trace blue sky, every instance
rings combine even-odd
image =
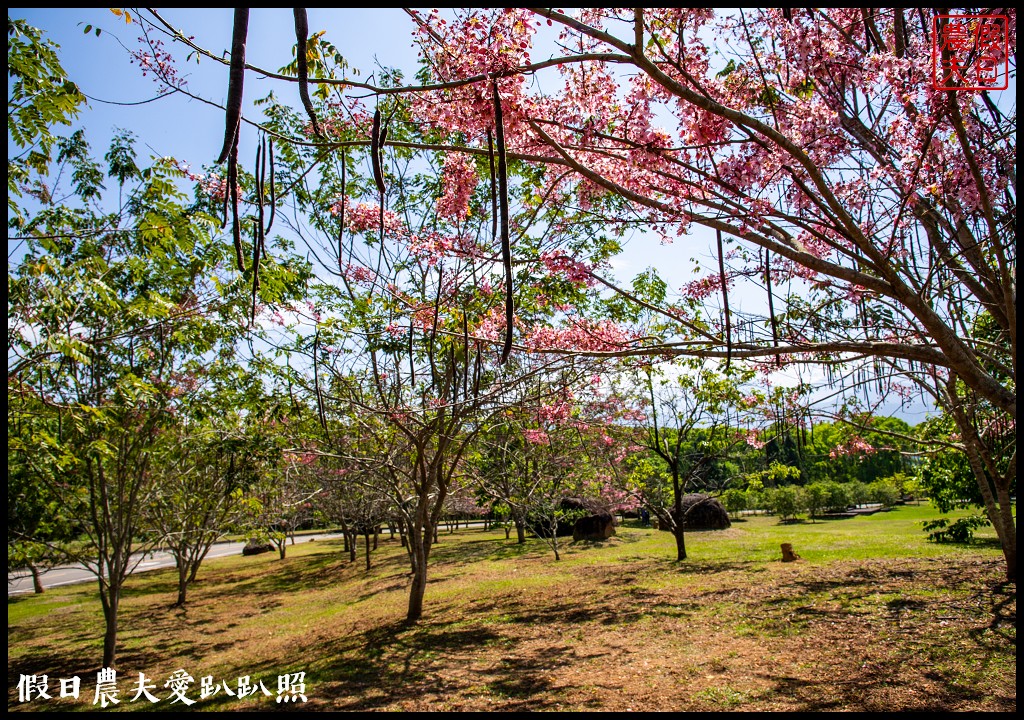
[[[139,49],[140,25],[126,23],[106,8],[62,9],[8,8],[10,17],[23,17],[60,45],[63,66],[86,95],[102,100],[133,103],[154,97],[159,86],[130,63],[129,51]],[[112,105],[92,100],[81,120],[95,149],[104,147],[116,128],[130,129],[145,141],[153,155],[169,155],[197,166],[215,161],[223,136],[223,112],[180,95],[137,106]],[[413,72],[417,54],[411,43],[412,22],[400,9],[313,10],[309,10],[310,33],[327,28],[329,37],[354,67],[365,69],[363,75],[371,73],[376,54],[381,53],[381,61]],[[291,10],[284,8],[251,11],[246,58],[250,63],[275,70],[290,61],[294,37]],[[161,9],[161,16],[194,38],[196,43],[216,53],[229,49],[233,14],[231,9]],[[187,77],[191,91],[215,101],[223,102],[227,85],[227,68],[205,58],[199,64],[178,62],[179,73]],[[264,96],[271,86],[250,72],[246,78],[246,100]],[[255,134],[242,134],[241,157],[253,155]],[[87,24],[102,30],[100,37],[82,32]],[[171,49],[177,58],[183,57],[180,46]],[[249,107],[246,114],[255,117],[257,112]]]

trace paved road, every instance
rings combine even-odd
[[[95,576],[81,565],[59,566],[40,574],[44,588],[49,588],[88,581],[95,582]],[[163,551],[148,553],[133,572],[140,572],[171,567],[175,565],[173,557],[170,553]],[[8,574],[8,596],[33,592],[32,578],[27,570]],[[214,545],[207,555],[207,559],[241,554],[245,542],[225,542]],[[296,543],[318,540],[340,538],[340,534],[315,534],[313,535],[298,535],[295,539]]]

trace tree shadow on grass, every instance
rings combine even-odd
[[[969,635],[979,646],[990,650],[1009,644],[1016,648],[1016,584],[1011,582],[1002,582],[991,588],[987,588],[975,594],[976,601],[989,606],[990,621],[987,625],[970,630]]]
[[[446,543],[442,541],[432,546],[430,557],[431,564],[442,563],[466,564],[483,560],[496,561],[522,557],[533,554],[540,554],[546,550],[546,546],[542,548],[535,540],[520,544],[513,539],[480,538],[468,541]]]
[[[714,574],[731,571],[740,572],[758,572],[763,570],[763,564],[750,561],[720,561],[716,562],[702,561],[685,561],[681,562],[671,561],[677,573],[683,575],[693,575]]]
[[[908,670],[906,665],[896,667],[886,663],[866,663],[860,668],[845,668],[840,680],[836,680],[837,671],[819,673],[828,679],[810,679],[777,673],[757,673],[771,683],[774,695],[784,697],[797,706],[793,709],[799,711],[829,711],[849,709],[866,712],[923,711],[946,711],[962,709],[964,703],[977,699],[974,690],[957,685],[956,680],[932,671],[919,675],[916,668]],[[992,698],[995,702],[1006,705],[1006,710],[1015,709],[1015,699]]]
[[[323,590],[360,578],[376,578],[401,572],[408,563],[404,555],[372,553],[371,558],[371,571],[365,571],[364,557],[360,551],[355,562],[350,562],[348,554],[339,551],[286,558],[258,568],[255,578],[245,568],[218,576],[217,589],[210,591],[209,597],[213,599],[229,596],[237,596],[247,598],[255,596],[273,596],[294,591],[299,588],[311,591]]]
[[[460,621],[424,620],[414,624],[397,621],[347,635],[316,646],[310,664],[305,667],[285,667],[286,661],[252,666],[252,675],[273,679],[278,673],[303,671],[311,705],[306,709],[327,709],[339,711],[395,709],[405,704],[428,705],[433,702],[440,706],[449,699],[472,696],[482,688],[505,699],[509,706],[502,709],[553,709],[551,670],[558,665],[574,661],[562,650],[526,652],[510,647],[507,639],[496,629]],[[485,666],[471,666],[481,647],[495,647],[495,661]],[[206,709],[231,709],[230,701],[224,700],[218,705],[207,705]]]

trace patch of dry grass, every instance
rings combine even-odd
[[[835,525],[779,526],[770,518],[754,518],[725,532],[690,535],[691,560],[677,565],[670,536],[649,529],[623,528],[609,542],[569,545],[560,564],[535,540],[520,548],[499,532],[466,531],[443,536],[432,557],[424,620],[412,626],[403,623],[408,580],[405,552],[396,542],[382,542],[370,573],[345,558],[338,543],[320,542],[292,547],[284,562],[271,555],[211,561],[202,571],[185,610],[172,607],[176,589],[171,571],[132,577],[123,605],[119,675],[123,709],[140,709],[143,703],[128,703],[141,670],[158,685],[157,696],[169,696],[162,684],[181,667],[197,679],[189,695],[198,699],[202,675],[232,684],[242,675],[260,678],[275,696],[278,674],[305,671],[307,708],[343,710],[897,710],[1011,710],[1015,708],[1015,586],[1000,583],[1001,556],[994,548],[948,548],[925,543],[915,521],[923,511],[908,508],[882,519],[856,518]],[[67,708],[89,709],[102,645],[99,605],[93,586],[61,587],[39,597],[9,599],[9,709],[63,708],[56,700],[18,704],[17,684],[21,674],[48,674],[52,689],[60,677],[82,676],[82,698]],[[272,698],[231,699],[222,692],[194,707],[220,710],[277,707]],[[806,560],[784,566],[773,557],[780,540],[793,542]],[[838,541],[847,549],[837,555],[830,547]]]

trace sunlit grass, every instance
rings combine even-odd
[[[942,625],[935,609],[949,606],[962,627],[965,613],[980,611],[969,582],[924,580],[945,566],[997,568],[1001,553],[990,542],[968,547],[929,544],[919,523],[937,513],[925,504],[859,518],[783,525],[775,517],[751,516],[724,531],[687,533],[688,561],[675,563],[675,544],[671,534],[628,524],[605,542],[564,543],[557,563],[545,541],[533,538],[520,547],[502,531],[465,530],[442,536],[432,555],[423,621],[415,625],[404,624],[409,578],[406,550],[384,536],[368,573],[361,556],[351,564],[339,540],[292,545],[284,562],[274,554],[212,560],[204,565],[185,609],[177,608],[174,571],[149,572],[129,578],[122,606],[119,663],[121,678],[165,678],[178,669],[231,682],[244,675],[264,678],[273,694],[278,673],[306,671],[313,706],[328,709],[459,709],[596,707],[580,697],[632,697],[606,660],[586,660],[624,651],[644,665],[631,673],[630,688],[656,684],[692,710],[707,706],[767,707],[784,691],[742,674],[789,643],[800,643],[837,623],[867,624],[882,639],[940,663],[950,680],[989,694],[991,681],[965,652],[963,630]],[[102,616],[94,582],[9,599],[9,706],[17,706],[16,684],[20,673],[93,679],[102,651]],[[211,699],[201,705],[207,709],[257,709],[270,699]],[[987,662],[1010,676],[1016,651],[1003,645]],[[779,544],[791,542],[802,561],[781,564]],[[839,660],[804,657],[792,672]],[[688,667],[696,669],[692,686],[671,679]],[[901,627],[932,627],[928,634],[902,637]],[[598,678],[585,686],[566,679],[569,672]],[[670,659],[673,671],[645,674]],[[602,709],[621,707],[608,699]],[[431,689],[442,680],[448,690]],[[745,656],[731,660],[727,650]]]

